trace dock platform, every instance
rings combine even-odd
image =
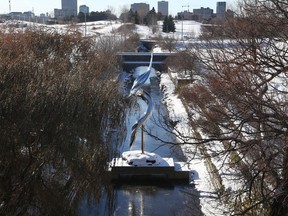
[[[184,162],[174,162],[173,158],[163,158],[163,160],[160,164],[154,165],[137,166],[128,164],[127,161],[122,158],[114,158],[109,164],[109,170],[112,180],[118,180],[130,178],[137,179],[148,179],[152,180],[155,179],[159,180],[160,179],[174,181],[187,181],[189,184],[190,178],[190,171],[188,165]]]

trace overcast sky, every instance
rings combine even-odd
[[[85,4],[90,8],[90,11],[102,11],[113,8],[113,12],[118,16],[124,7],[130,8],[130,4],[143,2],[149,4],[151,10],[153,6],[157,12],[157,4],[159,0],[101,0],[78,0],[78,9],[79,11],[79,6]],[[52,13],[55,8],[61,9],[61,0],[11,0],[11,11],[16,12],[33,11],[34,8],[34,14],[38,15],[41,13]],[[189,5],[190,11],[196,8],[204,7],[208,7],[212,9],[216,12],[216,2],[220,1],[222,0],[201,0],[203,1],[195,0],[168,0],[169,4],[169,12],[171,15],[175,15],[180,11],[188,9],[187,5]],[[9,13],[9,0],[0,0],[0,14],[5,13]],[[228,8],[231,8],[231,5],[235,4],[236,0],[226,0]]]

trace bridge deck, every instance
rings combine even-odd
[[[122,58],[122,66],[124,70],[129,71],[133,70],[135,67],[140,66],[147,66],[149,65],[151,53],[149,52],[118,52],[117,55],[118,56]],[[157,70],[161,71],[165,71],[167,68],[165,61],[167,58],[175,55],[175,53],[164,52],[162,53],[153,53],[153,67]]]
[[[149,52],[118,52],[117,55],[120,56],[151,56],[151,53]],[[153,56],[172,56],[176,54],[174,53],[166,52],[162,52],[160,53],[153,53]]]

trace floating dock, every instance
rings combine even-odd
[[[190,180],[191,175],[188,163],[182,162],[174,162],[173,158],[161,158],[164,160],[160,164],[154,165],[152,164],[143,166],[129,165],[127,161],[122,158],[114,158],[109,164],[108,170],[110,173],[112,180],[134,179],[141,180],[149,179],[150,180],[157,180],[162,179],[160,180],[181,181],[187,181],[188,184]]]

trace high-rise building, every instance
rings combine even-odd
[[[77,16],[77,0],[62,0],[62,12],[64,16]]]
[[[158,13],[160,13],[164,16],[168,16],[168,1],[158,1]]]
[[[226,8],[226,2],[217,2],[216,5],[216,16],[217,18],[221,18],[221,19],[225,18]]]
[[[149,11],[149,4],[143,3],[133,3],[135,4],[131,4],[131,10],[134,12],[138,11],[136,12],[141,16],[145,16]]]
[[[81,12],[85,14],[85,13],[88,14],[89,14],[89,7],[85,5],[81,5],[79,8],[79,12]]]

